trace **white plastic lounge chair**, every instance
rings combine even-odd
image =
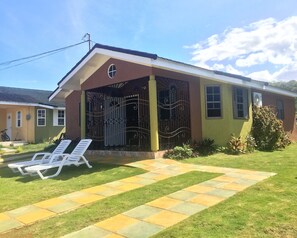
[[[55,155],[52,157],[50,162],[46,164],[34,165],[35,166],[26,167],[25,169],[28,173],[33,175],[37,173],[42,179],[46,179],[58,176],[62,170],[63,166],[68,166],[73,165],[78,166],[82,164],[86,164],[88,168],[92,168],[92,167],[87,160],[83,155],[91,143],[93,141],[90,139],[82,139],[71,153],[72,154],[59,154]],[[52,174],[53,175],[44,176],[46,170],[53,169],[53,168],[57,168],[57,169],[56,173]],[[55,159],[55,157],[62,158],[63,159],[59,160]]]
[[[64,152],[71,142],[71,140],[62,140],[52,153],[43,153],[45,152],[40,153],[36,153],[31,160],[12,163],[8,164],[8,166],[14,173],[19,172],[23,175],[27,175],[29,173],[24,170],[25,167],[41,164],[44,164],[49,162],[53,155],[56,155],[64,153]]]

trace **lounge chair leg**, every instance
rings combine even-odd
[[[20,174],[24,176],[30,174],[27,172],[25,172],[21,169],[23,168],[18,167],[17,170],[18,168],[18,172],[22,173]]]
[[[92,168],[92,167],[89,163],[84,156],[81,156],[81,157],[87,166],[88,168]]]

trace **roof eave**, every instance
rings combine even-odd
[[[270,86],[263,82],[256,81],[246,77],[238,75],[235,75],[223,72],[210,70],[187,64],[163,58],[157,56],[157,55],[141,52],[129,50],[97,44],[62,78],[58,84],[58,88],[50,95],[49,100],[51,101],[60,97],[65,99],[66,96],[74,90],[80,90],[80,83],[84,80],[93,72],[98,69],[101,65],[97,63],[97,65],[95,56],[102,57],[113,58],[139,64],[168,70],[194,76],[222,82],[245,87],[258,89],[291,97],[297,97],[297,94]],[[79,77],[75,78],[78,71],[87,66],[88,68],[88,64],[92,64],[89,67],[94,67],[85,77],[85,79],[78,79]],[[76,82],[69,83],[72,79],[76,79]],[[90,60],[94,59],[95,64]]]
[[[51,109],[65,109],[65,107],[49,105],[41,103],[32,103],[16,102],[0,101],[0,105],[15,106],[22,106],[39,107]]]

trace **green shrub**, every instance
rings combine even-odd
[[[232,134],[230,139],[228,143],[227,144],[227,153],[234,154],[240,154],[245,153],[245,142],[243,141],[242,140],[240,136],[238,137]]]
[[[193,150],[189,144],[183,144],[183,146],[177,146],[172,150],[167,151],[164,155],[165,158],[175,159],[178,160],[189,158],[193,156]]]
[[[24,151],[22,146],[18,146],[16,149],[16,153],[22,153]]]
[[[228,152],[227,149],[227,147],[225,146],[216,146],[216,152],[219,153],[224,153]]]
[[[204,156],[214,154],[216,151],[217,147],[214,143],[214,140],[209,138],[206,138],[201,141],[197,142],[195,140],[192,144],[192,145],[194,152],[196,152],[200,155]]]
[[[250,135],[249,134],[246,138],[246,152],[250,153],[254,152],[257,146],[256,141],[254,137]]]
[[[258,150],[271,151],[278,149],[284,148],[291,143],[285,131],[284,130],[282,121],[277,119],[274,109],[270,107],[264,106],[266,107],[253,107],[253,119],[252,134],[255,139]]]

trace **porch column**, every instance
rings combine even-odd
[[[81,139],[87,138],[86,137],[86,94],[84,90],[82,90],[81,93],[81,102],[80,107],[82,108],[80,108],[81,128]]]
[[[158,127],[158,123],[157,104],[157,87],[155,77],[155,75],[150,75],[149,84],[149,100],[150,120],[150,133],[151,145],[151,149],[154,153],[155,152],[159,150],[159,142]]]

